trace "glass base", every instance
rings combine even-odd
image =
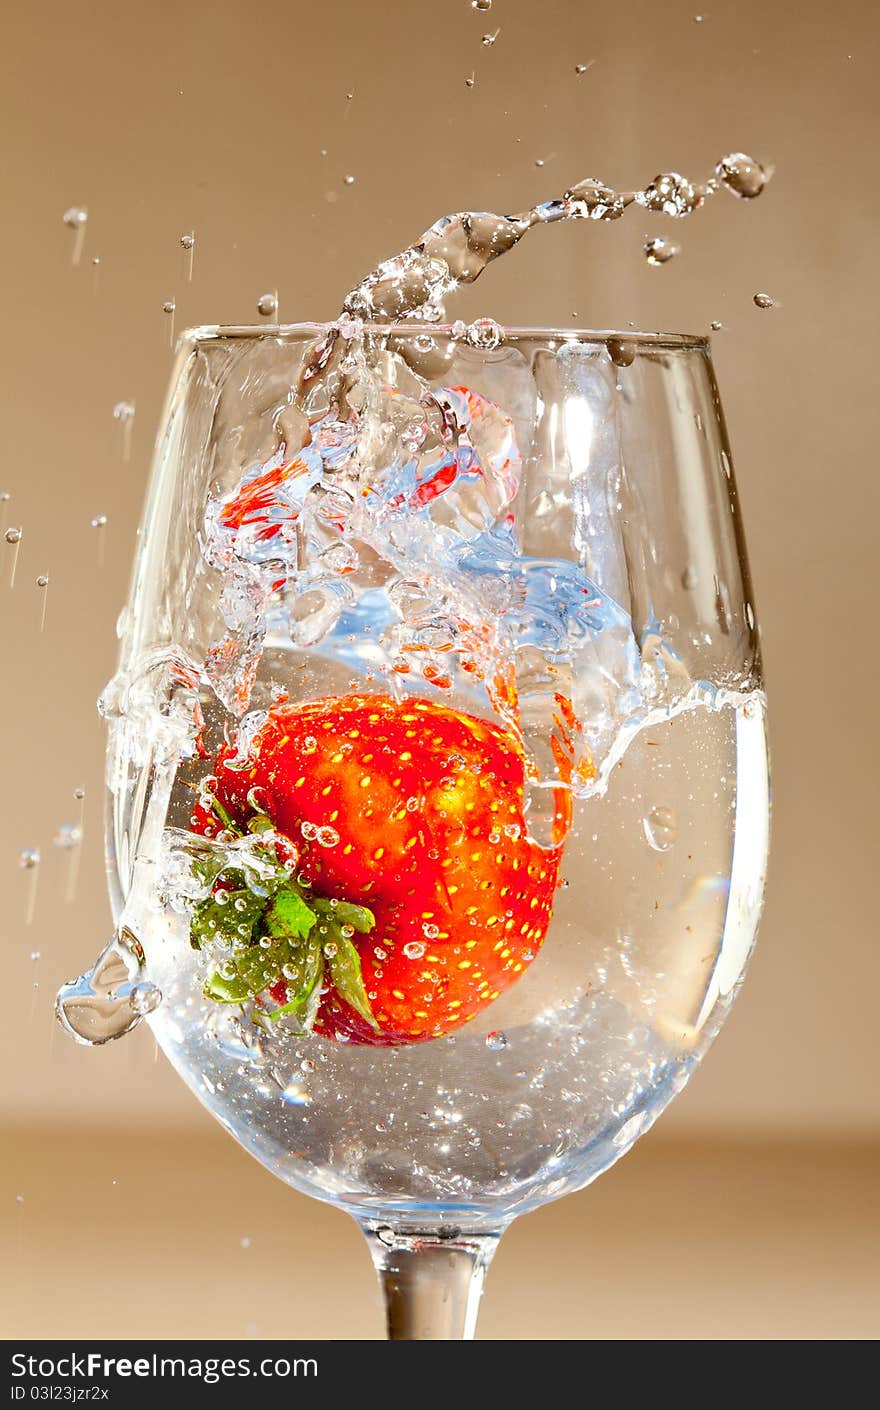
[[[500,1234],[464,1235],[457,1232],[398,1230],[385,1226],[364,1229],[384,1296],[389,1340],[466,1340],[474,1338],[480,1298],[486,1271],[497,1246]]]

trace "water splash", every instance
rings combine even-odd
[[[75,980],[60,986],[56,1000],[56,1016],[63,1029],[79,1043],[88,1046],[98,1046],[117,1039],[135,1028],[161,1001],[160,991],[146,979],[144,953],[140,943],[130,930],[123,928],[109,943],[89,970]]]
[[[475,282],[491,262],[511,249],[535,226],[566,220],[617,220],[633,205],[679,219],[692,215],[722,187],[742,199],[753,199],[762,192],[770,173],[753,159],[740,152],[723,158],[716,164],[716,175],[699,184],[676,172],[661,173],[642,189],[618,192],[595,178],[582,179],[563,193],[516,215],[501,215],[485,212],[458,212],[440,218],[418,240],[397,255],[381,263],[345,296],[343,311],[365,321],[390,322],[406,319],[440,323],[445,315],[445,301],[458,287]]]

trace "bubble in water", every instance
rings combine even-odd
[[[779,306],[777,300],[767,293],[759,292],[753,296],[753,301],[756,307],[762,310],[768,310]]]
[[[316,832],[315,839],[319,845],[328,849],[337,846],[340,840],[340,835],[333,827],[329,826],[319,828]]]
[[[52,838],[53,845],[63,850],[70,850],[76,848],[82,841],[82,828],[77,824],[67,822],[60,824]]]
[[[277,314],[278,310],[278,297],[276,292],[263,293],[258,299],[257,304],[258,314],[262,317],[271,317]]]
[[[5,532],[5,541],[12,546],[20,543],[23,535],[23,530],[19,527],[10,527]]]
[[[662,852],[670,850],[678,840],[678,830],[676,816],[672,809],[664,806],[658,806],[653,808],[649,814],[641,820],[647,842],[655,851]]]
[[[681,252],[681,246],[677,243],[662,237],[655,237],[645,242],[643,247],[646,260],[651,266],[658,267],[667,263]]]
[[[148,981],[143,981],[132,986],[129,997],[131,1007],[135,1013],[144,1016],[154,1011],[162,1003],[162,993],[157,986]]]
[[[427,939],[433,940],[439,937],[440,931],[439,926],[429,922],[422,925],[422,930]]]
[[[509,1041],[505,1033],[500,1030],[491,1030],[487,1035],[485,1040],[487,1048],[494,1052],[502,1051],[508,1047]]]
[[[735,152],[724,157],[715,165],[716,176],[721,185],[737,197],[749,200],[759,196],[770,178],[771,173],[755,160],[742,152]]]
[[[479,350],[490,351],[496,349],[503,340],[503,332],[500,326],[491,318],[481,318],[471,322],[466,331],[466,337],[471,346]]]
[[[39,866],[40,860],[40,853],[38,849],[34,848],[25,848],[20,851],[18,859],[19,866],[25,870],[30,870]]]
[[[407,958],[415,960],[423,957],[426,951],[426,946],[420,942],[407,942],[403,947],[403,953]]]

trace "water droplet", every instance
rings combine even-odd
[[[736,196],[747,200],[754,199],[763,191],[772,173],[764,168],[761,164],[742,152],[736,152],[723,157],[717,164],[715,169],[718,180],[722,186]]]
[[[648,209],[666,214],[673,217],[682,218],[692,213],[702,205],[705,194],[679,172],[661,173],[646,187],[635,195],[636,202]]]
[[[670,850],[678,840],[678,828],[675,814],[672,809],[664,806],[656,806],[648,815],[642,819],[642,825],[647,842],[655,851],[662,852]]]
[[[494,1052],[504,1051],[509,1045],[509,1041],[505,1033],[500,1030],[491,1030],[487,1035],[485,1040],[487,1048]]]
[[[646,260],[650,265],[658,267],[667,263],[682,251],[680,245],[664,237],[655,237],[645,242],[643,247]]]
[[[492,0],[471,0],[471,8],[478,12],[488,12],[492,7]]]
[[[344,184],[348,186],[352,186],[355,182],[356,179],[354,175],[349,174],[344,177]]]
[[[278,311],[278,297],[276,292],[263,293],[257,300],[257,309],[259,316],[268,318],[276,315]]]
[[[41,956],[41,951],[35,950],[30,952],[29,959],[30,957],[31,962],[36,962],[40,960]]]
[[[468,326],[466,334],[467,340],[471,346],[479,350],[488,351],[496,349],[503,340],[503,332],[500,326],[492,318],[481,318],[474,321]]]
[[[131,1004],[132,990],[144,983],[144,954],[141,945],[127,928],[123,928],[102,952],[92,967],[77,979],[60,987],[56,1001],[56,1015],[63,1028],[80,1043],[95,1046],[117,1039],[137,1026],[143,1017]]]
[[[195,237],[193,233],[187,233],[181,235],[179,238],[179,243],[184,250],[189,250],[193,248],[195,241]]]
[[[137,1015],[144,1016],[154,1011],[162,1003],[162,993],[157,986],[147,981],[143,981],[132,986],[129,997],[130,1006]]]
[[[108,521],[107,516],[102,513],[91,518],[90,525],[93,529],[99,529],[105,527]]]
[[[134,417],[136,408],[133,402],[127,400],[123,400],[116,403],[113,408],[113,417],[124,424],[131,421]]]
[[[472,72],[470,76],[465,78],[465,86],[471,89],[475,86],[475,74]]]
[[[536,168],[543,168],[545,164],[544,159],[535,159],[534,164]]]
[[[330,848],[337,846],[340,840],[340,835],[333,827],[325,826],[316,830],[315,839],[321,847]]]
[[[18,861],[20,867],[25,870],[29,870],[38,867],[41,859],[39,850],[34,848],[25,848],[20,851]]]
[[[422,925],[422,931],[426,938],[430,940],[436,939],[440,933],[439,926],[429,922]]]
[[[753,297],[753,301],[756,307],[762,310],[766,310],[778,307],[778,301],[769,294],[762,292],[758,292]]]
[[[407,958],[415,960],[423,957],[426,952],[426,946],[420,942],[407,942],[403,947],[403,953]]]
[[[72,206],[65,211],[62,218],[64,225],[74,232],[74,241],[72,253],[72,264],[75,266],[79,264],[85,236],[88,214],[86,208],[79,206]]]
[[[23,1193],[18,1193],[15,1197],[16,1204],[23,1205],[25,1201],[25,1197]]]
[[[580,76],[587,72],[593,65],[595,61],[591,60],[588,64],[576,64],[574,70],[576,75]]]
[[[246,1236],[240,1239],[240,1247],[245,1250],[251,1248],[251,1239]]]
[[[173,299],[164,301],[162,309],[165,314],[170,315],[174,314],[176,307],[176,302]]]
[[[316,1070],[316,1065],[315,1061],[309,1058],[303,1058],[300,1064],[300,1070],[305,1073],[309,1073]]]
[[[23,535],[23,530],[19,527],[11,527],[6,530],[4,535],[6,543],[12,545],[16,545],[20,543]]]
[[[607,344],[608,351],[612,361],[617,367],[629,367],[636,358],[636,348],[634,344],[615,338],[609,338]]]
[[[78,787],[73,790],[73,796],[75,800],[80,801],[84,799],[85,795],[85,791],[82,787]]]
[[[710,327],[712,331],[720,331],[723,329],[723,325],[721,321],[714,320],[710,323]]]
[[[481,36],[481,44],[485,47],[489,47],[493,46],[500,34],[500,29],[494,33],[487,33]]]
[[[70,823],[61,823],[52,838],[53,845],[63,850],[70,850],[79,846],[82,840],[82,829],[78,824]]]
[[[36,579],[36,585],[41,588],[46,588],[49,583],[49,577],[45,574],[41,574]]]

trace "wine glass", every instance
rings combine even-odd
[[[471,1338],[484,1273],[501,1233],[515,1216],[585,1186],[625,1152],[683,1087],[725,1017],[749,957],[761,907],[768,837],[768,775],[759,644],[728,445],[707,340],[681,335],[508,329],[474,346],[457,326],[368,329],[305,325],[272,329],[202,328],[182,337],[161,430],[122,635],[121,667],[100,701],[109,723],[107,852],[116,934],[92,971],[59,993],[59,1017],[81,1041],[106,1042],[147,1017],[159,1045],[192,1091],[238,1141],[287,1184],[350,1212],[364,1230],[384,1289],[391,1339]]]

